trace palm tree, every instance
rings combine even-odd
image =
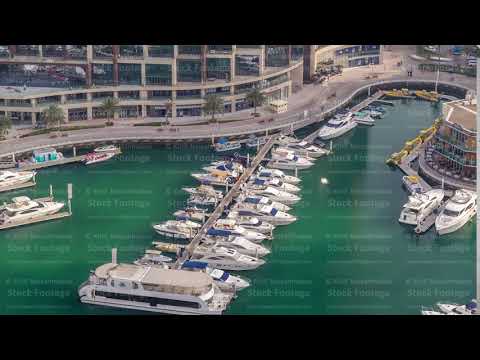
[[[165,105],[165,111],[166,109],[165,118],[166,125],[168,125],[168,118],[170,113],[171,115],[173,106],[172,101],[171,99],[168,99],[167,103]],[[173,118],[173,115],[172,116]]]
[[[107,119],[107,125],[113,125],[113,123],[110,119],[112,118],[113,120],[115,113],[119,112],[118,111],[119,107],[118,108],[119,100],[114,98],[108,97],[103,102],[100,106],[101,109],[106,113]]]
[[[58,105],[52,104],[44,111],[44,117],[46,122],[47,128],[48,128],[54,125],[57,125],[58,131],[60,128],[60,124],[64,122],[64,113],[63,111]]]
[[[253,88],[248,94],[247,93],[246,100],[254,104],[254,115],[258,114],[257,113],[257,106],[262,106],[265,101],[265,97],[263,93],[257,88]]]
[[[218,113],[223,112],[224,108],[224,103],[223,98],[220,97],[214,94],[210,94],[210,95],[205,96],[204,101],[205,99],[205,103],[203,107],[203,112],[208,115],[212,115],[211,119],[210,120],[211,122],[215,121],[215,114]]]
[[[0,135],[1,137],[5,137],[8,133],[12,126],[12,122],[11,117],[7,114],[0,116]]]

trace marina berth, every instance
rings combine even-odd
[[[219,199],[215,196],[211,196],[204,194],[195,194],[190,196],[187,200],[187,204],[189,205],[198,206],[214,206],[218,203]]]
[[[436,210],[441,206],[445,193],[443,189],[434,189],[423,193],[416,193],[409,196],[408,201],[404,206],[399,218],[399,222],[411,225],[419,225]]]
[[[266,235],[252,230],[248,230],[240,225],[236,224],[236,221],[228,219],[220,219],[207,231],[207,235],[218,236],[228,236],[232,235],[237,236],[241,236],[256,243],[260,243],[268,237]]]
[[[65,203],[53,201],[50,197],[43,200],[32,200],[26,196],[12,197],[12,202],[8,203],[1,207],[0,214],[0,223],[1,225],[25,221],[26,220],[38,218],[43,216],[55,214],[63,208]]]
[[[160,235],[173,238],[184,239],[190,239],[194,237],[201,226],[200,224],[187,220],[169,220],[162,223],[153,226],[154,230]]]
[[[298,139],[292,136],[282,135],[281,135],[276,139],[275,143],[281,145],[286,145],[292,143],[297,143],[298,141]]]
[[[310,168],[314,163],[304,158],[296,155],[292,153],[290,153],[285,156],[276,158],[268,162],[267,167],[277,169],[289,170],[293,170],[297,169],[300,170]]]
[[[218,142],[214,145],[213,146],[215,151],[219,153],[223,153],[227,152],[241,149],[241,143],[239,142],[233,141],[229,141],[225,138],[220,138]]]
[[[197,195],[197,194],[201,195],[206,194],[204,195],[212,196],[220,200],[223,198],[223,192],[218,190],[215,190],[212,186],[206,185],[199,185],[201,186],[195,188],[191,187],[185,187],[181,189],[185,191],[188,193],[193,195]]]
[[[267,138],[265,137],[257,137],[253,135],[254,136],[250,136],[245,144],[247,148],[255,148],[259,147],[267,142]]]
[[[206,171],[210,173],[225,173],[231,176],[239,176],[237,175],[243,173],[244,169],[242,165],[238,163],[230,162],[218,162],[220,163],[210,165],[210,166],[203,167],[202,170]]]
[[[477,194],[471,190],[461,189],[455,191],[454,195],[447,201],[444,208],[436,219],[435,224],[436,231],[440,235],[451,233],[456,231],[465,225],[468,221],[474,217],[477,211]]]
[[[134,264],[139,265],[147,265],[151,266],[156,265],[162,265],[167,262],[171,262],[172,260],[171,258],[165,255],[162,255],[162,252],[157,250],[148,249],[143,257],[138,259],[134,261]]]
[[[265,261],[251,256],[242,254],[236,250],[216,245],[202,245],[197,246],[192,256],[192,260],[195,260],[205,262],[213,267],[225,270],[235,270],[239,271],[248,270],[253,270],[266,263]]]
[[[183,210],[179,210],[173,213],[173,214],[176,218],[176,220],[187,220],[204,222],[210,215],[210,213],[208,213],[206,209],[199,208],[195,207],[188,207]]]
[[[282,191],[285,191],[291,193],[296,193],[300,192],[300,188],[292,184],[287,183],[277,178],[267,179],[258,179],[253,175],[247,186],[250,188],[255,189],[255,188],[262,189],[266,186],[270,186]]]
[[[238,211],[228,211],[227,219],[235,220],[235,223],[247,229],[253,230],[263,234],[271,234],[275,228],[275,226],[268,222],[260,220],[257,217],[240,215]],[[268,239],[272,239],[271,235]]]
[[[318,159],[305,155],[301,156],[295,153],[295,151],[286,147],[278,147],[272,149],[271,154],[272,159],[284,159],[288,156],[291,155],[299,157],[297,158],[302,158],[311,162],[312,162]]]
[[[301,181],[301,179],[297,177],[289,175],[287,175],[282,171],[278,169],[271,169],[265,168],[260,166],[256,174],[252,176],[252,178],[263,179],[278,178],[287,183],[289,183],[295,185],[299,184]]]
[[[206,236],[202,239],[202,243],[208,245],[216,245],[228,248],[237,250],[239,253],[247,255],[257,257],[255,258],[262,257],[267,255],[271,252],[263,246],[257,243],[252,242],[241,236],[227,235],[228,236],[220,235],[216,235],[217,231],[213,232],[209,231]]]
[[[238,178],[237,172],[232,175],[228,175],[224,172],[220,173],[192,173],[192,176],[196,179],[201,183],[205,185],[221,186],[223,187],[228,185],[232,185],[236,182]]]
[[[116,155],[116,153],[110,152],[95,152],[87,154],[86,154],[84,159],[83,161],[85,165],[89,165],[101,162],[106,161],[112,158]]]
[[[90,276],[88,280],[79,287],[78,294],[81,302],[89,304],[154,312],[174,314],[205,314],[220,315],[226,308],[233,295],[222,292],[209,275],[203,272],[196,272],[181,270],[166,269],[156,266],[108,263],[98,267]]]
[[[340,136],[352,130],[357,126],[357,122],[353,121],[353,115],[350,111],[347,115],[343,116],[337,117],[328,121],[326,125],[321,128],[318,133],[318,137],[324,140],[332,139]]]
[[[269,205],[274,207],[282,211],[286,211],[287,212],[291,210],[291,207],[288,206],[282,203],[277,201],[273,201],[272,199],[268,197],[255,194],[248,191],[242,193],[236,198],[235,199],[236,202],[242,202],[256,204]]]
[[[364,112],[356,112],[353,117],[353,121],[358,122],[356,123],[366,125],[373,126],[375,123],[375,121],[368,113]]]
[[[33,181],[36,174],[36,171],[16,171],[2,170],[0,173],[0,189],[10,187],[17,185],[24,184],[30,181]]]
[[[279,190],[271,186],[265,186],[261,185],[249,184],[248,187],[248,192],[253,194],[267,197],[274,201],[277,201],[288,205],[295,204],[302,199],[298,196],[288,192]]]
[[[261,220],[266,221],[274,225],[287,225],[297,220],[297,218],[285,212],[279,210],[271,206],[258,204],[244,203],[236,203],[232,206],[232,210],[237,210],[239,215],[243,216],[256,217]]]
[[[104,146],[98,147],[94,149],[94,152],[99,153],[105,152],[110,153],[118,153],[120,150],[120,148],[114,145],[108,145]]]
[[[250,286],[250,283],[248,281],[237,275],[234,276],[227,272],[222,270],[210,267],[207,263],[199,261],[195,261],[187,260],[182,264],[181,269],[188,271],[202,271],[206,273],[211,276],[216,285],[223,291],[239,291],[244,289]]]
[[[297,143],[291,143],[285,146],[281,146],[277,147],[279,152],[292,151],[297,155],[304,156],[307,158],[318,158],[322,156],[326,155],[330,152],[326,149],[312,145],[305,141],[302,141]]]

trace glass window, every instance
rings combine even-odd
[[[178,52],[179,54],[196,55],[200,55],[201,53],[201,45],[178,45]]]
[[[155,98],[164,99],[170,99],[172,96],[172,91],[168,90],[156,90],[152,91],[148,91],[147,95],[148,97],[148,99],[157,99]]]
[[[65,47],[62,45],[43,45],[43,56],[46,57],[65,57],[66,51],[65,52]]]
[[[223,87],[211,88],[205,89],[205,94],[208,95],[212,94],[223,95],[229,95],[230,93],[230,89],[231,88],[228,86]]]
[[[258,82],[253,82],[237,85],[234,88],[234,93],[236,94],[240,94],[249,92],[255,87],[259,87],[259,82],[257,81]]]
[[[232,45],[208,45],[208,52],[211,53],[231,53],[232,51]]]
[[[177,90],[176,94],[176,98],[179,99],[183,99],[200,98],[201,96],[201,90],[199,89],[196,89],[192,90]]]
[[[141,83],[141,65],[139,64],[129,64],[121,63],[123,64],[118,64],[119,70],[119,83],[121,84],[136,85],[140,85]]]
[[[100,100],[108,98],[113,98],[113,92],[95,92],[93,93],[92,94],[92,100]]]
[[[112,85],[113,83],[113,65],[111,64],[92,64],[92,83],[96,85]]]
[[[280,67],[289,65],[288,52],[288,46],[266,46],[266,57],[265,61],[267,67]]]
[[[140,97],[140,92],[138,91],[119,91],[118,93],[118,97],[121,99],[139,99]]]
[[[268,88],[282,83],[288,81],[288,75],[287,73],[266,79],[263,82],[263,87]]]
[[[259,76],[260,72],[260,57],[257,55],[235,55],[235,74],[238,76]]]
[[[171,65],[167,64],[146,64],[146,85],[171,85],[172,81],[172,74]]]
[[[9,57],[10,55],[10,53],[8,45],[0,45],[0,57]]]
[[[75,87],[81,87],[85,85],[86,81],[85,71],[81,66],[65,65],[39,65],[35,64],[15,65],[6,65],[0,65],[0,83],[4,85],[29,86],[52,87],[60,87],[64,88]]]
[[[230,58],[207,58],[207,77],[210,81],[210,79],[220,79],[228,81],[230,80]]]
[[[197,105],[197,106],[185,108],[180,107],[177,107],[177,117],[192,116],[201,116],[202,114],[202,107],[201,105]]]
[[[304,45],[292,45],[291,56],[292,60],[299,60],[303,58]]]
[[[143,57],[143,46],[141,45],[121,45],[120,44],[119,49],[120,56],[125,57],[130,57],[139,58]]]
[[[147,116],[150,117],[166,117],[166,111],[165,107],[161,106],[153,106],[147,105],[146,109],[147,111]]]
[[[150,45],[148,48],[148,56],[152,57],[156,57],[171,58],[174,56],[174,45]]]
[[[201,61],[197,60],[177,59],[177,82],[201,82]]]
[[[16,49],[16,53],[17,55],[26,56],[39,56],[39,46],[37,45],[17,45]]]
[[[112,45],[93,45],[93,57],[96,58],[112,58],[113,56],[113,50]]]
[[[76,109],[69,109],[68,112],[68,120],[70,121],[87,120],[87,109],[85,108],[80,108]]]
[[[237,48],[247,48],[256,49],[261,48],[261,45],[236,45]]]
[[[133,106],[122,106],[120,107],[118,112],[119,116],[119,118],[125,118],[138,117],[141,112],[141,107],[136,105],[131,105]]]

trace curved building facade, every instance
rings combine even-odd
[[[166,105],[171,102],[172,111],[168,118],[201,116],[204,96],[215,93],[224,99],[224,113],[236,112],[252,107],[245,98],[248,92],[257,86],[266,96],[267,102],[279,99],[285,100],[303,85],[303,68],[305,48],[312,47],[303,45],[10,45],[0,46],[0,113],[8,113],[16,124],[34,124],[42,120],[44,111],[50,104],[56,104],[63,109],[67,121],[99,119],[106,118],[99,105],[108,97],[119,98],[119,110],[115,118],[147,118],[153,120],[166,117]]]

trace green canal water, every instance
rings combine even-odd
[[[292,211],[299,219],[296,223],[276,229],[267,263],[259,269],[241,273],[252,282],[229,307],[227,314],[418,314],[421,305],[430,305],[440,300],[464,302],[474,297],[475,226],[471,223],[456,233],[438,238],[432,230],[420,237],[413,236],[411,228],[398,224],[397,217],[408,196],[401,186],[401,172],[385,165],[386,157],[401,148],[406,140],[415,136],[420,128],[428,127],[441,110],[425,102],[397,102],[374,127],[359,126],[351,133],[334,141],[334,152],[330,157],[321,159],[310,169],[299,172],[302,179],[302,201]],[[89,270],[110,260],[110,249],[117,246],[119,261],[131,262],[142,254],[157,237],[152,230],[151,224],[171,218],[172,212],[183,206],[186,196],[180,187],[196,185],[190,174],[216,158],[208,148],[200,146],[169,147],[125,147],[123,154],[111,161],[89,167],[80,164],[40,170],[36,188],[1,194],[1,202],[19,195],[38,197],[47,196],[49,184],[53,185],[55,197],[66,200],[66,183],[73,183],[73,217],[0,232],[0,314],[131,314],[135,312],[84,305],[77,300],[77,286],[88,277]],[[321,185],[321,176],[330,180],[328,185]]]

